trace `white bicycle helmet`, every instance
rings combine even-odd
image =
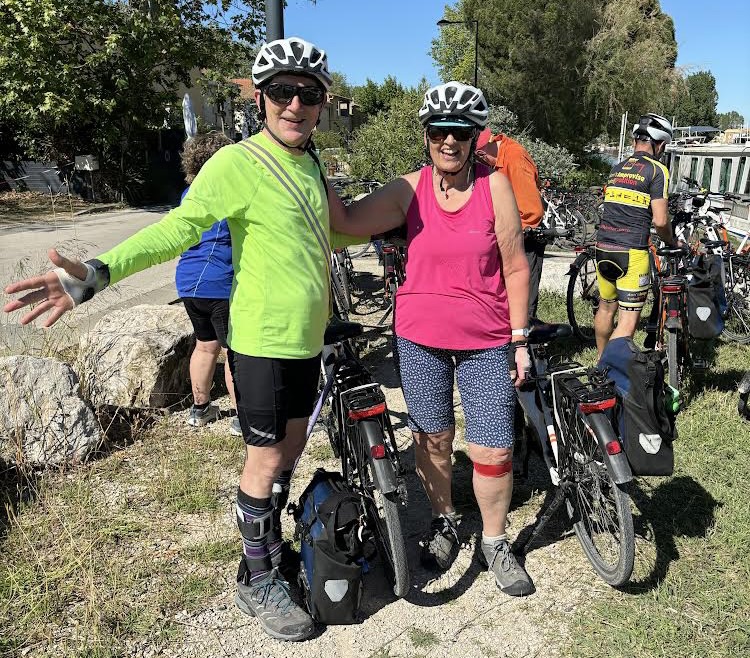
[[[653,141],[670,143],[672,138],[673,130],[671,123],[664,117],[653,113],[649,113],[640,117],[639,122],[633,126],[632,134],[634,138],[640,138],[647,137]]]
[[[261,86],[279,73],[289,73],[307,75],[314,77],[320,82],[327,92],[333,82],[328,69],[327,54],[313,44],[298,37],[290,37],[263,44],[256,58],[252,68],[252,78],[256,88]]]
[[[431,88],[425,93],[423,104],[419,112],[420,122],[424,125],[437,122],[445,123],[448,117],[463,119],[483,129],[488,123],[488,106],[482,91],[475,87],[455,81],[451,81]]]

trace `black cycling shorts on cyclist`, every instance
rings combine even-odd
[[[596,250],[597,271],[600,295],[602,300],[618,303],[621,309],[640,311],[645,303],[650,283],[650,274],[648,250],[650,230],[653,219],[652,201],[667,199],[669,175],[667,168],[656,159],[649,142],[641,141],[637,132],[642,124],[634,126],[635,150],[632,156],[617,164],[610,173],[606,188],[602,221],[599,229]],[[653,123],[658,115],[648,115],[643,118],[649,121],[647,127]]]

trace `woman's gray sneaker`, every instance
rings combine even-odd
[[[458,552],[459,544],[457,529],[458,515],[441,515],[432,519],[430,529],[420,542],[422,548],[420,559],[421,563],[427,570],[445,571],[450,567]]]
[[[256,617],[267,634],[277,639],[287,641],[300,641],[308,639],[314,633],[314,624],[312,618],[290,598],[288,582],[279,575],[277,570],[273,569],[265,580],[248,585],[238,581],[235,602],[238,608],[246,614]]]
[[[199,409],[193,405],[189,412],[187,423],[192,426],[203,426],[218,419],[219,415],[219,410],[217,406],[209,404],[205,409]]]
[[[511,596],[526,596],[535,592],[535,587],[530,577],[523,567],[519,564],[510,549],[510,543],[506,540],[499,540],[491,545],[485,544],[480,537],[477,541],[480,547],[478,558],[481,564],[495,575],[497,587],[503,592]]]

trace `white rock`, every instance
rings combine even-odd
[[[78,377],[69,365],[53,359],[24,356],[0,357],[0,457],[8,461],[33,465],[56,465],[81,462],[101,441],[100,427],[92,409],[80,396]]]

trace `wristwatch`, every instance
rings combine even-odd
[[[527,338],[529,334],[529,330],[528,328],[525,328],[521,329],[512,329],[511,334],[513,336],[521,336],[525,338]]]

